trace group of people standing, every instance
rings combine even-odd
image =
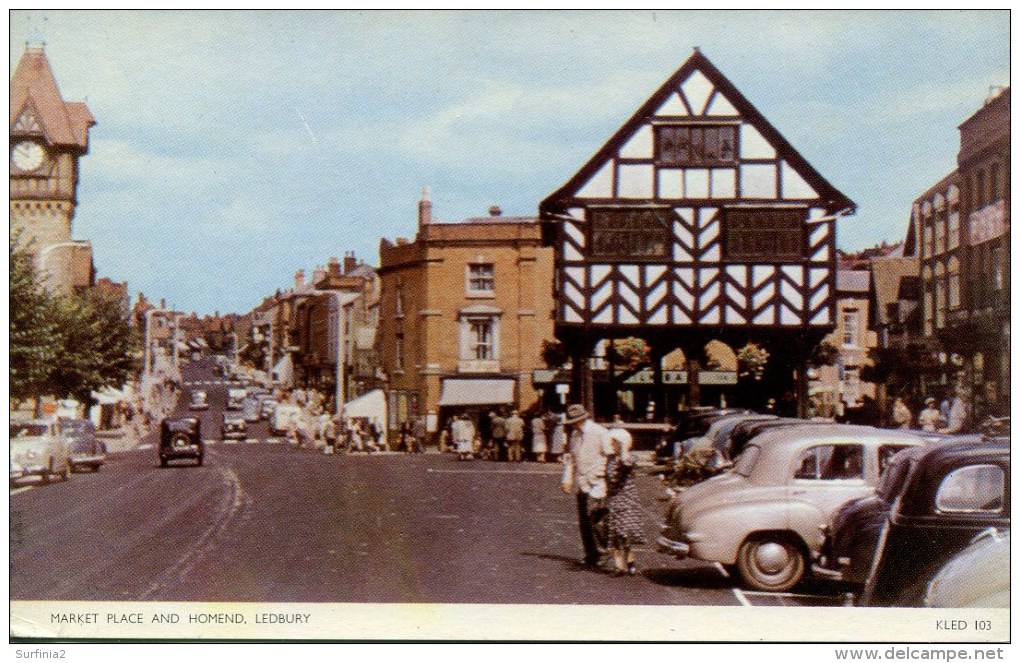
[[[496,461],[523,462],[526,457],[537,462],[557,461],[564,452],[566,445],[566,434],[563,414],[537,411],[527,422],[516,409],[507,416],[500,410],[493,410],[476,418],[465,412],[455,416],[440,435],[440,450],[453,450],[461,460],[480,458]]]
[[[924,431],[948,433],[952,434],[963,432],[967,423],[968,415],[967,403],[962,394],[957,394],[954,400],[944,399],[939,406],[935,397],[926,398],[924,408],[919,412],[915,423],[913,415],[904,398],[900,397],[895,399],[891,414],[891,422],[894,427],[903,429],[918,428]]]

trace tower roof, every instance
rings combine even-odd
[[[86,151],[88,145],[88,129],[96,123],[85,102],[64,102],[43,48],[28,47],[22,57],[10,82],[9,126],[12,133],[18,130],[40,133],[49,144],[57,146],[74,146]]]

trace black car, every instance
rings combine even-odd
[[[870,606],[918,606],[922,603],[927,584],[948,559],[967,546],[977,534],[989,528],[1006,529],[1010,527],[1010,439],[999,438],[930,446],[915,460],[881,532],[872,564],[859,605]]]
[[[106,460],[106,446],[96,435],[95,426],[92,421],[85,419],[78,419],[60,418],[58,424],[61,435],[68,449],[70,460],[71,471],[77,472],[86,469],[96,473]]]
[[[198,467],[202,465],[204,452],[201,431],[201,422],[199,418],[190,416],[169,418],[162,420],[159,448],[160,465],[166,467],[170,460],[183,459],[194,459]]]

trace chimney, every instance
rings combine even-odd
[[[161,298],[160,301],[160,309],[163,310],[166,308],[165,302],[165,298]]]
[[[339,260],[335,257],[330,257],[327,266],[327,272],[330,277],[338,277],[341,275],[340,266]],[[346,266],[347,257],[345,253],[345,264]]]
[[[432,220],[431,212],[432,206],[429,196],[429,190],[426,186],[423,190],[421,199],[418,204],[418,217],[419,227],[430,224]]]
[[[499,205],[492,205],[488,211],[490,216],[494,217],[498,217],[502,215],[502,211]]]
[[[301,289],[304,285],[304,281],[305,275],[303,269],[299,269],[295,272],[294,279],[295,289]]]
[[[357,261],[355,257],[355,253],[356,252],[352,251],[345,255],[344,259],[343,272],[345,274],[349,274],[355,269],[357,265]]]

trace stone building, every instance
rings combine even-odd
[[[541,358],[543,341],[552,340],[552,251],[542,247],[539,225],[534,217],[505,217],[497,206],[490,208],[489,215],[452,223],[434,221],[427,190],[419,203],[418,226],[416,239],[381,240],[379,275],[382,283],[377,344],[380,366],[388,382],[389,428],[394,429],[412,418],[424,416],[432,432],[451,414],[466,411],[480,413],[496,408],[524,410],[535,404],[537,395],[531,381],[533,369],[545,366]]]
[[[93,285],[95,277],[91,246],[88,241],[72,240],[72,224],[78,201],[79,161],[89,150],[89,130],[96,123],[85,102],[64,102],[43,48],[30,48],[25,50],[10,81],[10,235],[19,234],[23,244],[35,257],[41,281],[54,292],[67,293]]]

